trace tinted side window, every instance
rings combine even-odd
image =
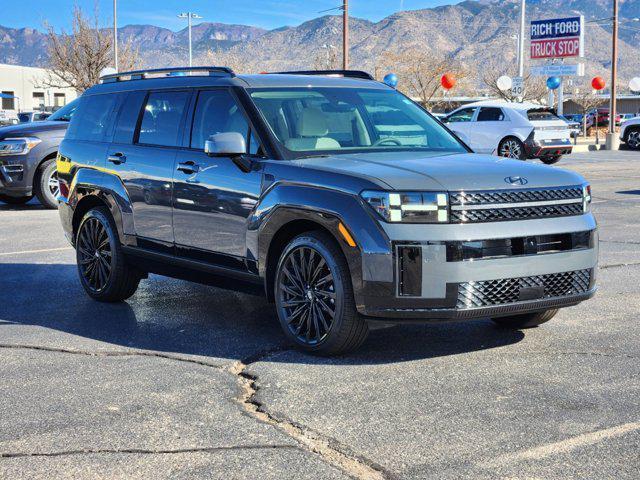
[[[469,122],[472,118],[476,108],[466,108],[468,109],[463,109],[459,111],[452,114],[447,118],[448,122]]]
[[[144,99],[147,92],[129,92],[125,97],[123,101],[118,116],[113,142],[117,143],[132,143],[137,123]]]
[[[488,107],[482,107],[477,117],[477,121],[500,121],[504,120],[504,114],[500,108]]]
[[[194,116],[193,127],[190,144],[192,148],[203,149],[205,141],[212,135],[225,132],[238,132],[247,140],[249,129],[248,123],[242,111],[228,90],[212,90],[210,91],[203,91],[199,94]]]
[[[117,100],[118,96],[113,94],[104,94],[102,95],[94,95],[86,97],[82,97],[76,112],[73,116],[66,135],[66,138],[89,141],[102,141],[107,130],[108,122]]]
[[[178,145],[178,137],[182,118],[189,95],[189,92],[179,91],[169,91],[167,92],[153,92],[149,94],[145,107],[140,127],[138,138],[138,143],[143,144],[163,146],[174,146]]]

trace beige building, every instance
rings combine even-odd
[[[1,110],[10,115],[22,111],[51,111],[63,106],[77,97],[77,92],[71,88],[52,88],[44,86],[44,82],[50,77],[47,69],[4,64],[0,64],[0,90]]]

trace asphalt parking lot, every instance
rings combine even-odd
[[[593,478],[639,479],[640,473],[640,153],[604,151],[570,155],[558,165],[581,173],[592,182],[595,212],[600,225],[599,291],[595,299],[561,312],[553,321],[533,330],[510,332],[498,329],[490,321],[397,327],[373,331],[362,349],[349,357],[324,359],[289,351],[272,308],[262,299],[152,275],[125,305],[96,304],[84,294],[76,277],[74,253],[63,237],[56,212],[32,204],[18,208],[0,205],[0,478],[218,478],[222,479],[351,478],[506,478],[510,479]]]

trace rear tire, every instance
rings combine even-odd
[[[499,156],[513,159],[526,160],[525,146],[518,138],[511,136],[503,139],[500,143],[498,147],[498,154]]]
[[[288,339],[301,350],[318,355],[329,356],[343,354],[357,349],[365,340],[368,334],[368,325],[356,310],[349,267],[339,246],[330,234],[320,231],[313,231],[299,235],[288,244],[282,253],[277,268],[274,290],[277,312],[283,330]]]
[[[59,193],[59,189],[57,177],[57,167],[55,158],[43,162],[38,169],[34,181],[34,192],[41,204],[46,208],[53,209],[57,208],[57,197]]]
[[[540,160],[545,164],[549,165],[557,163],[562,157],[561,155],[553,155],[549,156],[541,157]]]
[[[101,302],[117,302],[124,301],[135,293],[141,278],[140,271],[129,265],[122,251],[116,228],[109,211],[104,207],[98,207],[88,211],[83,218],[78,229],[75,242],[78,273],[83,287],[90,297]]]
[[[557,314],[558,309],[545,310],[546,311],[503,317],[492,318],[492,321],[504,328],[519,329],[533,328],[552,319]]]
[[[21,205],[25,204],[30,201],[33,197],[32,195],[28,196],[19,197],[15,197],[3,194],[0,194],[0,202],[3,202],[10,205]]]
[[[630,128],[625,134],[625,142],[628,147],[633,150],[640,150],[640,128]]]

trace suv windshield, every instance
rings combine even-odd
[[[297,157],[319,153],[347,153],[377,151],[431,151],[457,153],[467,151],[441,124],[413,102],[397,92],[391,90],[342,88],[263,88],[249,90],[250,95],[264,117],[278,141]]]
[[[80,99],[76,99],[71,102],[58,110],[56,112],[49,116],[47,120],[52,121],[65,121],[67,122],[71,120],[71,118],[77,107]]]

